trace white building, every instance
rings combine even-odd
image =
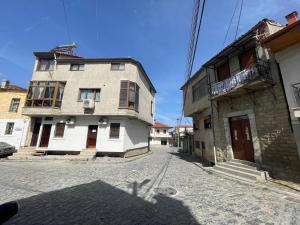
[[[130,58],[82,58],[77,56],[56,51],[51,52],[35,52],[36,59],[23,114],[32,117],[31,129],[27,136],[27,146],[33,146],[38,150],[42,150],[52,153],[62,152],[67,153],[78,153],[85,149],[93,149],[97,152],[107,154],[116,154],[128,156],[148,152],[149,127],[153,125],[155,89],[140,62]]]
[[[168,146],[172,137],[171,133],[171,127],[167,125],[162,123],[156,122],[152,128],[150,130],[150,145],[164,145]]]
[[[27,91],[26,89],[19,87],[15,85],[11,85],[8,80],[3,80],[1,84],[0,91],[0,142],[5,142],[11,145],[15,146],[16,149],[18,149],[25,144],[25,140],[26,134],[28,127],[29,121],[29,117],[22,116],[21,112],[21,108],[24,104]]]

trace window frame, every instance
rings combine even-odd
[[[11,101],[9,109],[9,112],[12,112],[17,113],[20,105],[21,99],[19,98],[12,98]],[[19,102],[17,102],[17,106],[15,112],[13,109],[14,104],[16,104],[16,102],[13,101],[17,100]]]
[[[204,97],[208,95],[208,77],[206,76],[204,77],[195,83],[192,87],[192,102],[194,102],[198,101]]]
[[[118,123],[110,123],[109,139],[115,139],[113,140],[120,139],[120,130],[121,126],[120,125],[122,124]],[[112,132],[116,132],[111,128],[115,128],[119,129],[117,131],[117,135],[114,135],[116,134]],[[116,127],[113,127],[114,126]]]
[[[134,110],[137,112],[139,112],[139,103],[140,95],[139,97],[140,92],[140,88],[138,84],[134,82],[127,80],[121,80],[120,84],[119,103],[119,109],[127,109]],[[130,101],[131,94],[134,95],[134,102]],[[134,89],[129,89],[133,86],[130,85],[133,85]],[[125,97],[127,99],[124,99],[124,95]],[[125,104],[122,103],[126,102],[125,103]]]
[[[58,122],[55,124],[54,137],[55,138],[64,138],[65,129],[66,127],[66,123],[64,122]],[[63,125],[62,133],[58,135],[57,133],[58,129],[58,124],[61,125]]]
[[[212,123],[211,116],[206,117],[203,121],[204,130],[205,129],[211,129],[212,127]]]
[[[101,95],[100,97],[101,91],[101,89],[99,88],[79,88],[78,101],[81,102],[86,99],[81,99],[81,91],[84,90],[89,90],[93,91],[93,99],[91,99],[95,101],[93,102],[100,102],[101,100]],[[99,100],[96,100],[96,93],[99,89]]]
[[[54,59],[48,59],[40,58],[42,59],[38,59],[37,71],[54,71],[55,61]],[[40,62],[44,61],[48,62],[44,65],[46,65],[45,68],[46,69],[41,70],[41,65],[42,63]],[[52,65],[52,69],[50,69],[51,67]]]
[[[81,63],[82,64],[78,63],[79,64],[75,63],[74,64],[70,64],[70,71],[84,71],[85,69],[85,64]],[[73,66],[77,66],[77,69],[73,69]],[[81,68],[80,70],[81,66],[83,66],[82,70]]]
[[[8,135],[13,135],[14,127],[15,123],[13,122],[7,122],[6,124],[5,133],[3,134]],[[9,125],[12,125],[12,127],[9,127]]]
[[[64,90],[66,85],[66,82],[62,81],[31,81],[28,89],[25,103],[25,107],[32,107],[53,108],[60,108],[61,106],[64,94]],[[48,88],[49,91],[51,87],[53,91],[48,97],[44,97]],[[39,92],[40,97],[36,98],[36,90],[40,91]],[[47,104],[45,103],[48,102]]]
[[[111,69],[110,67],[111,71],[125,71],[125,63],[121,62],[114,62],[112,63],[111,64]],[[118,68],[114,68],[114,67],[118,65]],[[121,64],[123,67],[120,69]]]

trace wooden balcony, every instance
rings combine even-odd
[[[269,62],[263,62],[261,61],[251,67],[243,70],[232,76],[231,77],[219,82],[215,82],[211,83],[210,88],[210,99],[213,100],[236,96],[252,91],[265,88],[273,85],[274,83],[270,70]]]

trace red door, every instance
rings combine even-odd
[[[89,125],[88,128],[87,140],[87,144],[86,147],[89,148],[96,148],[97,134],[98,126],[96,125]]]
[[[246,51],[239,55],[239,61],[241,70],[243,70],[251,67],[256,64],[257,61],[255,49],[253,49],[255,48],[251,49],[247,51]]]
[[[230,70],[229,63],[227,62],[223,64],[217,68],[218,81],[222,81],[230,77]]]
[[[232,144],[233,154],[235,159],[245,160],[254,162],[254,151],[251,133],[250,124],[249,120],[247,116],[241,116],[239,117],[234,117],[230,118],[230,125]]]
[[[48,147],[49,140],[50,136],[51,130],[52,125],[50,124],[44,124],[43,126],[41,138],[40,145],[40,147]]]

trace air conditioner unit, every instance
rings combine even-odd
[[[98,125],[107,125],[108,123],[108,118],[106,117],[100,117],[99,122],[98,120]]]
[[[71,117],[67,119],[66,122],[67,125],[74,125],[76,121],[74,117]]]
[[[90,99],[84,99],[83,102],[83,108],[88,109],[93,109],[95,106],[94,100]]]

